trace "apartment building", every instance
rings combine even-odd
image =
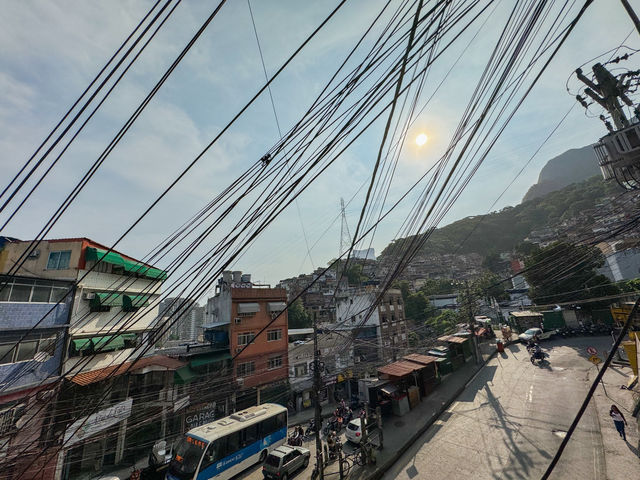
[[[401,292],[399,289],[389,289],[383,293],[375,286],[359,288],[353,288],[342,291],[338,296],[336,309],[337,321],[336,329],[350,331],[354,341],[354,353],[356,362],[366,362],[372,364],[381,364],[401,358],[407,352],[408,344],[408,335]]]
[[[207,319],[204,335],[218,343],[228,342],[229,351],[234,358],[233,362],[235,381],[240,389],[235,399],[235,408],[241,408],[269,401],[281,403],[286,402],[288,371],[287,341],[288,337],[287,322],[287,299],[285,290],[251,282],[251,276],[238,271],[226,271],[218,282],[215,296],[208,299],[205,315]],[[262,334],[257,335],[264,327],[268,327]]]
[[[107,466],[117,465],[125,461],[125,446],[132,443],[127,421],[139,413],[136,408],[145,409],[150,406],[134,401],[131,388],[136,389],[138,381],[129,374],[135,370],[132,360],[153,354],[153,332],[158,311],[157,301],[166,272],[86,238],[66,238],[40,241],[34,250],[31,241],[12,240],[4,242],[0,257],[0,274],[10,275],[0,299],[8,300],[0,309],[6,314],[5,323],[23,329],[38,324],[43,330],[15,345],[12,361],[20,363],[28,352],[35,351],[33,361],[44,360],[39,375],[47,376],[45,381],[55,381],[58,374],[64,378],[63,386],[56,398],[48,401],[55,403],[53,415],[55,420],[47,433],[51,440],[65,446],[57,460],[48,458],[48,465],[56,465],[56,478],[82,478]],[[167,371],[171,377],[176,366],[163,360],[146,361],[150,364],[139,374],[153,376],[153,370]],[[53,308],[58,314],[49,320],[43,314],[44,310]],[[79,429],[80,422],[88,422],[93,426],[89,429]],[[50,347],[55,338],[56,346]]]

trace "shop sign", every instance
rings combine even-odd
[[[209,423],[215,420],[216,408],[216,402],[211,402],[209,403],[199,404],[189,409],[186,414],[185,419],[185,425],[187,430],[191,429],[204,424]]]
[[[133,399],[130,398],[124,401],[86,417],[81,418],[75,422],[66,430],[64,438],[64,446],[67,447],[76,443],[83,441],[87,438],[124,420],[130,416],[132,408]]]

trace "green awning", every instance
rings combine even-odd
[[[123,335],[117,335],[115,336],[92,337],[91,342],[93,343],[95,352],[105,352],[123,349],[125,345],[124,344],[124,340]]]
[[[86,338],[84,339],[76,339],[72,340],[72,343],[74,348],[76,352],[80,352],[82,351],[91,349],[92,343],[91,345],[91,340],[90,338]]]
[[[123,306],[123,295],[115,292],[96,292],[90,302],[91,307],[104,307]]]
[[[120,254],[113,252],[108,252],[104,250],[92,247],[87,247],[85,254],[85,261],[96,261],[101,260],[104,262],[120,266],[124,266],[125,262],[124,258]]]
[[[149,305],[149,301],[150,295],[140,295],[136,296],[127,294],[124,294],[123,299],[123,308],[126,310],[131,310],[136,309],[141,307],[145,307]]]
[[[221,352],[217,353],[214,353],[206,355],[202,355],[195,358],[189,362],[191,367],[199,367],[205,365],[210,364],[229,359],[231,359],[231,354],[228,352]]]
[[[85,253],[85,261],[96,261],[101,260],[104,262],[123,267],[125,271],[149,278],[154,279],[165,280],[167,277],[167,273],[162,270],[148,266],[142,263],[126,259],[116,252],[108,252],[105,250],[93,247],[87,247]]]
[[[124,267],[125,271],[153,279],[158,279],[163,280],[167,278],[167,274],[165,271],[148,266],[139,262],[135,262],[128,260],[124,259]]]
[[[126,341],[136,341],[138,337],[138,335],[134,333],[127,333],[125,334],[121,334],[120,337],[121,337]]]
[[[195,380],[199,375],[195,372],[188,366],[185,366],[178,369],[174,372],[174,384],[186,384],[191,382]]]

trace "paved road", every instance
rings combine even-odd
[[[470,383],[465,391],[439,419],[399,460],[384,476],[385,480],[434,478],[453,479],[461,478],[486,479],[535,479],[541,477],[573,419],[589,387],[587,372],[593,366],[587,360],[586,346],[593,345],[601,352],[610,347],[611,339],[606,337],[586,337],[550,341],[542,344],[543,348],[549,355],[550,366],[540,367],[531,365],[525,348],[514,344],[502,355],[491,360]],[[551,478],[591,480],[607,478],[599,419],[593,402],[591,402]]]

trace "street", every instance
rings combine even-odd
[[[540,478],[557,450],[589,387],[589,371],[595,368],[587,359],[586,347],[595,346],[602,357],[611,344],[609,336],[558,339],[543,343],[542,347],[549,355],[549,364],[542,367],[531,365],[525,346],[515,344],[507,348],[505,353],[491,359],[450,407],[393,466],[383,477],[388,480],[421,478],[528,479]],[[600,420],[593,400],[588,407],[553,473],[552,478],[602,479],[607,478]],[[620,440],[619,448],[630,455],[624,442]]]

